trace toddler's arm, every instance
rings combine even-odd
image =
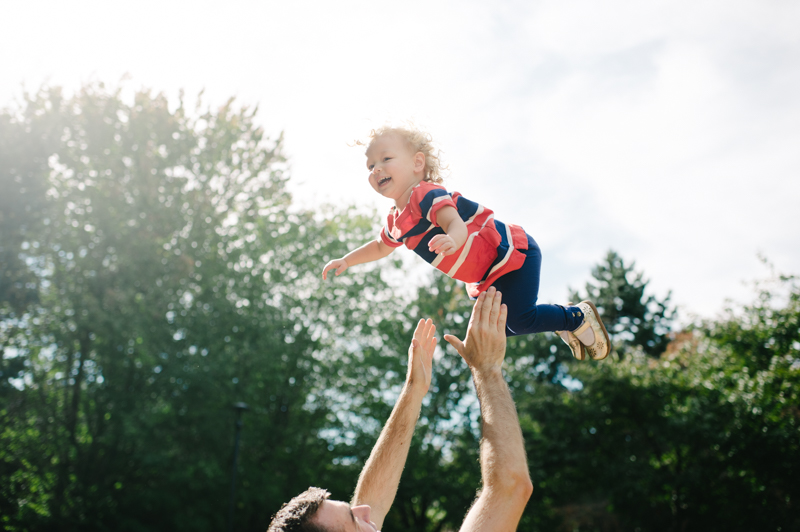
[[[454,253],[463,246],[467,239],[468,235],[467,227],[455,208],[448,206],[440,209],[436,214],[436,222],[447,234],[434,236],[429,243],[429,250],[433,251],[438,254],[450,255]]]
[[[363,263],[375,261],[385,257],[392,253],[395,248],[389,246],[378,240],[373,240],[349,253],[342,258],[329,261],[324,268],[322,274],[323,280],[327,279],[327,273],[331,270],[335,269],[335,275],[337,276],[344,272],[348,267]]]

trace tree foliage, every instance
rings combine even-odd
[[[130,104],[117,92],[92,84],[69,98],[53,88],[26,97],[24,109],[4,113],[2,134],[10,161],[2,185],[17,192],[17,214],[3,218],[4,269],[15,273],[4,279],[2,307],[3,383],[2,410],[3,518],[8,529],[218,529],[224,525],[232,444],[233,401],[250,402],[242,455],[239,523],[261,529],[288,492],[303,490],[311,479],[348,486],[353,473],[316,467],[330,462],[327,442],[317,436],[326,428],[339,425],[330,404],[340,396],[358,396],[345,386],[352,380],[351,350],[337,355],[343,336],[334,336],[347,322],[381,318],[373,303],[389,295],[375,272],[354,275],[327,294],[316,279],[326,256],[372,232],[371,222],[362,217],[341,215],[320,222],[313,213],[290,210],[280,138],[268,139],[254,122],[255,110],[228,103],[216,109],[188,111],[181,100],[173,110],[164,96],[138,91]],[[32,293],[21,298],[21,287]]]
[[[326,284],[318,277],[324,263],[374,236],[376,218],[349,208],[298,209],[287,192],[282,137],[267,138],[257,123],[256,109],[229,102],[216,108],[185,104],[145,90],[130,96],[94,83],[69,96],[54,87],[25,95],[20,105],[0,113],[0,517],[6,530],[217,530],[226,526],[234,436],[234,402],[246,401],[235,506],[236,530],[263,530],[281,504],[310,485],[323,485],[345,501],[399,392],[405,373],[409,338],[418,318],[433,317],[439,330],[463,337],[472,305],[459,284],[435,271],[410,300],[397,296],[381,275],[402,266],[392,261],[356,268]],[[792,530],[800,527],[797,501],[800,346],[800,292],[795,278],[777,276],[774,284],[760,286],[755,302],[684,331],[670,332],[674,313],[668,302],[648,294],[644,275],[612,252],[595,269],[586,294],[598,304],[622,354],[601,362],[575,361],[555,334],[514,337],[508,343],[506,375],[519,409],[535,489],[520,530]],[[479,486],[480,413],[466,365],[443,339],[433,369],[432,391],[426,399],[394,506],[385,522],[384,530],[456,531]]]
[[[771,291],[760,291],[757,303],[729,312],[719,320],[700,325],[678,335],[660,359],[652,359],[641,346],[630,351],[629,357],[598,365],[575,365],[571,372],[584,386],[579,390],[539,388],[535,395],[518,398],[535,483],[539,485],[526,513],[537,530],[560,526],[573,530],[793,530],[800,525],[797,482],[800,411],[797,390],[800,379],[800,293],[793,279],[787,278]],[[783,305],[773,306],[777,293],[783,293]]]
[[[669,335],[675,315],[675,309],[670,306],[670,294],[663,299],[646,293],[649,282],[644,279],[644,273],[635,271],[635,263],[628,264],[613,250],[608,252],[603,261],[592,269],[593,282],[586,283],[584,294],[572,293],[570,297],[575,302],[588,298],[596,305],[602,316],[615,347],[623,353],[632,346],[640,346],[649,356],[658,356],[663,352],[670,340]]]

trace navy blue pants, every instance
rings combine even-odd
[[[575,330],[581,323],[583,318],[580,308],[548,304],[537,305],[542,256],[540,248],[532,237],[528,235],[528,250],[525,250],[526,260],[520,269],[507,273],[496,280],[492,286],[502,293],[502,301],[507,305],[508,311],[506,330],[507,337],[549,331]]]

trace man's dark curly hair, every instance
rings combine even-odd
[[[330,495],[329,491],[316,487],[309,487],[306,491],[295,497],[283,505],[273,518],[266,532],[330,532],[317,524],[311,522],[315,514],[322,504]]]

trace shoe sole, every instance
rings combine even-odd
[[[606,358],[610,353],[612,349],[612,344],[610,338],[600,315],[596,307],[590,300],[585,300],[581,303],[586,303],[592,309],[605,337],[608,349],[605,355],[601,357],[591,357],[594,360],[602,360]],[[591,356],[591,350],[589,355]]]
[[[582,361],[586,359],[585,347],[570,331],[564,331],[570,336],[574,338],[578,345],[578,353],[576,354],[575,350],[570,343],[566,343],[557,330],[556,333],[562,340],[570,349],[574,358],[578,360]]]

